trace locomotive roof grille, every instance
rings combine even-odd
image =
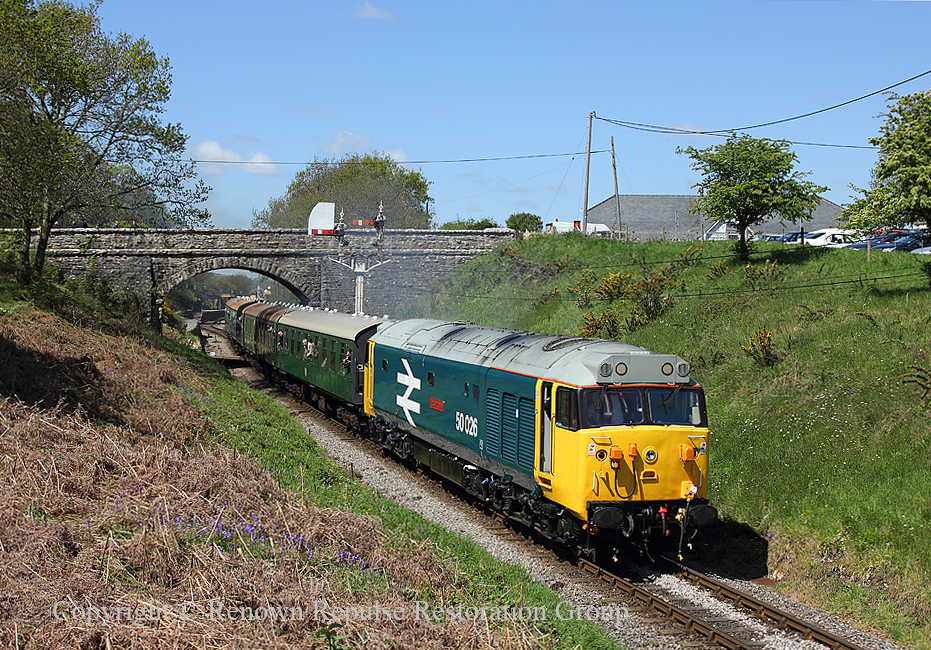
[[[440,341],[445,340],[466,329],[465,325],[453,329],[445,334],[439,339]]]
[[[502,347],[518,339],[522,338],[527,334],[523,333],[516,333],[505,337],[497,341],[494,345],[495,349]]]
[[[557,339],[544,345],[541,349],[545,352],[555,351],[575,345],[580,345],[593,342],[595,339],[575,337],[570,337],[566,338]]]

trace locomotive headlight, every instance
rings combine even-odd
[[[688,363],[684,362],[678,365],[678,372],[679,376],[684,377],[688,376],[690,368]]]
[[[599,372],[602,377],[609,377],[611,374],[611,367],[609,363],[603,363],[600,367]]]
[[[674,370],[674,368],[672,364],[667,362],[668,363],[664,363],[661,369],[663,374],[668,376],[672,374]]]
[[[651,447],[649,447],[644,450],[643,454],[643,458],[644,458],[646,462],[651,463],[655,462],[657,458],[657,453],[655,449]]]
[[[618,375],[623,375],[627,373],[628,368],[626,364],[622,362],[621,362],[616,365],[615,370]]]

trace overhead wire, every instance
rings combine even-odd
[[[594,119],[632,129],[665,134],[687,135],[725,136],[731,133],[791,122],[837,109],[863,100],[888,91],[930,74],[931,69],[870,93],[830,106],[790,117],[734,128],[707,130],[695,130],[601,117],[593,113]],[[471,163],[534,159],[557,157],[576,157],[586,152],[583,151],[563,153],[537,154],[471,158],[397,161],[401,164],[414,165]],[[246,165],[309,165],[317,161],[294,161],[200,160],[191,159],[192,163],[207,164]],[[811,146],[863,149],[875,149],[876,147],[861,145],[844,145],[820,143],[787,141],[793,144]],[[324,161],[338,165],[355,164],[354,161],[338,161]],[[589,152],[593,154],[608,153],[608,149],[600,149]]]
[[[707,130],[697,130],[606,118],[595,115],[595,119],[627,128],[644,131],[667,134],[682,135],[725,136],[733,133],[786,123],[802,119],[837,109],[889,91],[895,88],[930,74],[931,69],[896,83],[858,97],[824,108],[785,118],[734,128]],[[876,147],[861,145],[842,145],[819,143],[786,141],[792,144],[811,146],[849,148],[876,149]]]

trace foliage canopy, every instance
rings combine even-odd
[[[890,95],[885,123],[880,130],[880,135],[869,139],[870,144],[879,147],[879,157],[872,174],[871,185],[868,190],[856,188],[863,195],[845,210],[845,219],[850,227],[865,230],[871,230],[887,226],[904,226],[922,222],[931,228],[931,90],[902,96]]]
[[[725,143],[700,150],[693,147],[677,149],[677,153],[685,153],[694,160],[692,167],[703,174],[703,179],[693,187],[698,188],[699,194],[691,209],[692,213],[701,213],[714,222],[732,222],[738,229],[737,254],[744,262],[748,257],[749,249],[746,237],[746,230],[772,216],[778,216],[781,221],[795,222],[809,218],[820,199],[819,194],[829,189],[804,180],[808,173],[793,171],[797,156],[790,151],[788,142],[754,138],[745,134],[740,135],[732,134]]]
[[[533,232],[541,232],[543,227],[542,219],[538,215],[524,212],[512,214],[506,221],[507,227],[522,232],[526,231]]]
[[[439,228],[445,230],[483,230],[486,228],[495,228],[500,226],[492,219],[486,217],[479,219],[462,219],[458,218],[454,220],[445,223]]]
[[[317,202],[334,202],[338,214],[343,214],[348,228],[354,220],[369,220],[374,218],[382,201],[388,228],[414,228],[425,229],[430,227],[432,198],[428,195],[429,183],[420,172],[407,170],[389,156],[378,152],[371,154],[350,154],[341,159],[316,159],[296,175],[290,184],[284,196],[271,199],[265,209],[253,212],[253,228],[306,228],[309,214]]]
[[[83,222],[93,224],[121,217],[126,220],[148,219],[159,225],[194,225],[207,223],[210,215],[193,207],[205,199],[209,188],[196,179],[193,162],[181,160],[187,139],[178,124],[163,124],[159,118],[170,96],[170,68],[167,58],[158,58],[146,40],[103,33],[96,13],[99,3],[78,8],[61,1],[0,0],[0,221],[20,229],[18,259],[20,279],[27,282],[43,270],[48,239],[53,226]]]

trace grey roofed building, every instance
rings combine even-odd
[[[588,212],[588,223],[598,223],[606,225],[612,230],[632,239],[651,239],[664,238],[674,240],[701,239],[702,231],[707,231],[714,224],[701,215],[690,214],[689,210],[698,195],[617,195],[620,206],[620,230],[618,224],[615,196],[611,197],[590,208]],[[830,227],[837,227],[842,208],[830,201],[822,198],[811,219],[795,224],[788,222],[783,226],[777,217],[766,221],[753,229],[757,233],[783,233],[803,228],[808,232]]]

